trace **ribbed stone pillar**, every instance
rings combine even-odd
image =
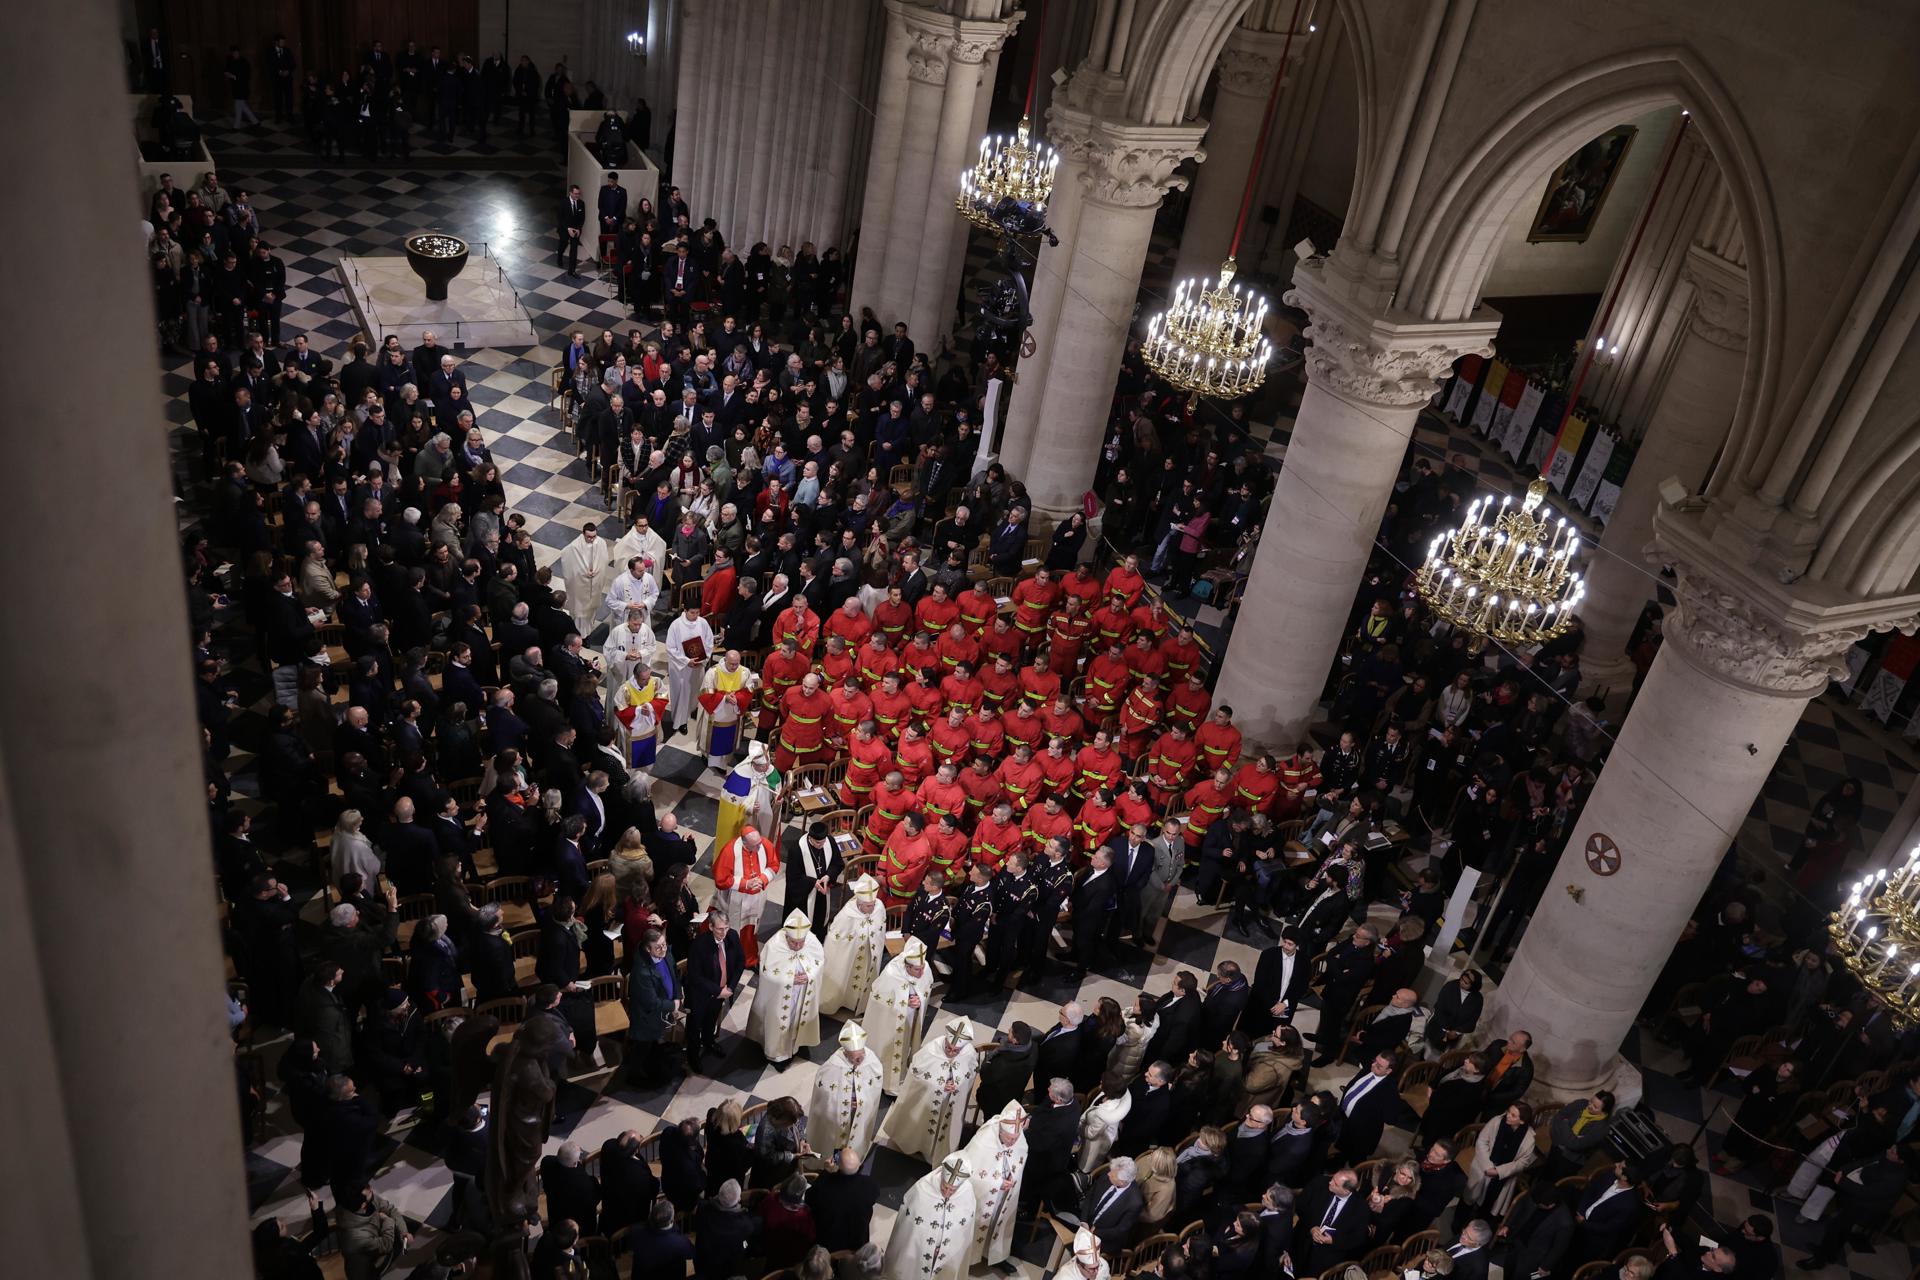
[[[1094,126],[1085,174],[1081,177],[1083,204],[1078,221],[1038,419],[1046,428],[1033,436],[1024,479],[1038,509],[1056,515],[1075,509],[1094,476],[1157,209],[1166,192],[1185,183],[1174,171],[1188,157],[1205,155],[1199,146],[1201,126],[1146,126],[1099,122]]]
[[[1684,271],[1693,288],[1687,325],[1675,351],[1668,376],[1587,576],[1587,598],[1580,611],[1586,634],[1581,657],[1584,691],[1607,689],[1622,695],[1631,685],[1634,668],[1624,649],[1642,610],[1656,590],[1645,556],[1662,482],[1674,476],[1693,493],[1698,491],[1727,432],[1739,393],[1745,357],[1748,308],[1745,270],[1697,246],[1687,252]]]
[[[1580,1096],[1612,1079],[1621,1043],[1810,698],[1824,690],[1848,648],[1870,631],[1914,624],[1915,599],[1851,603],[1822,583],[1797,595],[1751,559],[1708,544],[1697,518],[1661,509],[1653,520],[1662,558],[1676,564],[1678,606],[1664,622],[1665,640],[1483,1022],[1495,1035],[1523,1029],[1533,1036],[1538,1086],[1556,1098]]]
[[[1260,136],[1263,114],[1288,41],[1285,34],[1238,28],[1230,35],[1217,64],[1217,83],[1206,136],[1207,160],[1198,167],[1180,240],[1174,278],[1181,281],[1195,276],[1212,281],[1227,253]],[[1305,41],[1296,35],[1290,61],[1305,51]]]
[[[888,226],[886,256],[874,309],[883,327],[910,319],[920,259],[926,249],[925,196],[933,179],[935,155],[954,39],[952,32],[931,27],[925,12],[913,6],[902,6],[908,29],[906,111],[896,176],[893,210]],[[912,332],[918,345],[931,345],[932,336]]]
[[[910,43],[901,0],[886,0],[886,31],[880,66],[880,77],[861,212],[859,249],[849,296],[853,315],[867,305],[877,307],[889,240],[908,96],[907,52]]]
[[[918,228],[912,301],[907,316],[916,344],[931,353],[937,350],[940,330],[953,312],[953,297],[948,292],[955,223],[962,222],[954,208],[959,174],[977,156],[978,138],[974,131],[977,101],[991,94],[991,83],[982,84],[988,57],[998,51],[1019,19],[1010,22],[955,22],[947,48],[945,94],[941,102],[929,181],[920,193],[921,220]]]
[[[1341,281],[1326,275],[1325,259],[1298,266],[1287,301],[1309,313],[1308,379],[1264,533],[1217,682],[1216,703],[1230,704],[1249,738],[1276,743],[1294,743],[1310,723],[1420,411],[1460,354],[1486,351],[1499,324],[1496,316],[1457,322],[1429,322],[1376,315],[1351,301]]]

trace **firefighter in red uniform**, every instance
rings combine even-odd
[[[948,626],[937,642],[936,647],[943,666],[950,671],[964,664],[971,669],[978,669],[984,651],[980,643],[961,621],[957,620]]]
[[[1208,828],[1232,807],[1232,794],[1231,771],[1223,766],[1189,789],[1184,799],[1189,812],[1184,834],[1187,848],[1190,854],[1198,850]]]
[[[896,753],[896,764],[909,785],[916,787],[936,769],[937,763],[932,746],[925,732],[916,721],[910,721],[902,734]]]
[[[1043,781],[1043,795],[1068,795],[1077,773],[1076,761],[1068,748],[1068,739],[1056,736],[1051,739],[1045,752],[1034,758],[1041,769]]]
[[[1002,724],[1006,745],[1009,750],[1018,745],[1025,744],[1035,751],[1043,749],[1047,736],[1044,719],[1035,704],[1023,701],[1014,708],[1012,714],[1002,717]]]
[[[1166,715],[1169,722],[1182,725],[1191,734],[1206,720],[1211,704],[1211,694],[1205,687],[1203,674],[1197,667],[1181,682],[1168,688],[1166,703]]]
[[[1232,779],[1235,806],[1256,814],[1268,813],[1280,789],[1280,781],[1272,755],[1263,752],[1253,760],[1241,764]]]
[[[1103,594],[1110,598],[1119,597],[1130,610],[1138,603],[1145,587],[1145,580],[1139,570],[1139,557],[1129,553],[1122,563],[1110,570],[1103,585]]]
[[[838,687],[845,679],[857,675],[853,655],[842,637],[830,636],[825,639],[823,652],[818,665],[824,681],[830,689]]]
[[[992,621],[998,614],[998,603],[993,595],[985,590],[983,585],[976,582],[960,593],[955,602],[959,611],[959,619],[969,634],[977,638],[985,632]]]
[[[829,696],[830,706],[829,739],[844,749],[859,724],[870,719],[872,712],[872,699],[859,686],[852,673],[848,672]]]
[[[1123,767],[1119,753],[1112,748],[1108,734],[1104,731],[1096,731],[1091,742],[1081,748],[1075,759],[1075,781],[1073,789],[1075,796],[1083,799],[1099,789],[1112,789],[1122,775]]]
[[[779,614],[775,621],[771,635],[776,644],[789,637],[796,639],[800,652],[811,655],[821,632],[821,619],[812,609],[807,597],[796,590],[789,606]]]
[[[819,675],[809,672],[801,680],[798,686],[787,691],[781,702],[782,719],[774,754],[775,767],[785,776],[796,766],[815,762],[827,754],[828,719],[831,709],[831,698],[821,687]]]
[[[884,739],[889,745],[898,741],[903,726],[908,722],[912,710],[910,700],[902,688],[900,675],[896,672],[885,675],[871,697],[874,717]]]
[[[1118,712],[1121,755],[1128,760],[1138,759],[1158,729],[1162,714],[1162,699],[1159,680],[1148,675],[1129,691]]]
[[[1289,821],[1298,816],[1307,802],[1308,793],[1317,791],[1321,778],[1312,742],[1302,741],[1297,744],[1295,753],[1279,763],[1278,770],[1280,786],[1271,815],[1275,822]]]
[[[886,598],[873,607],[874,624],[879,634],[885,637],[893,649],[898,652],[914,628],[914,612],[912,606],[905,604],[899,586],[888,587]]]
[[[848,647],[856,652],[875,632],[874,624],[861,606],[857,596],[849,596],[840,609],[834,612],[825,624],[824,631],[829,637],[838,636],[844,639]]]
[[[1023,743],[1014,748],[1012,754],[1001,762],[995,773],[996,779],[1002,791],[1016,813],[1022,813],[1039,799],[1044,791],[1045,775],[1031,747]]]
[[[1130,685],[1130,679],[1121,643],[1113,642],[1108,645],[1105,651],[1090,661],[1087,667],[1083,698],[1088,713],[1098,720],[1115,714]]]
[[[1008,856],[1019,851],[1024,837],[1011,805],[1003,800],[995,805],[988,816],[984,817],[975,825],[971,850],[973,858],[998,873]]]
[[[944,585],[935,583],[927,596],[923,597],[915,607],[915,623],[917,631],[935,637],[941,636],[959,616],[959,606],[949,599]]]
[[[877,689],[885,676],[899,668],[899,659],[883,635],[876,632],[856,651],[855,668],[866,689]]]
[[[1002,711],[1009,710],[1020,695],[1018,674],[1014,669],[1011,659],[1004,655],[994,655],[991,664],[977,673],[976,678],[982,688],[982,706],[990,706]]]
[[[1047,669],[1060,679],[1069,679],[1076,673],[1083,652],[1094,631],[1093,623],[1082,607],[1077,597],[1069,597],[1058,611],[1050,616],[1047,626],[1048,658]]]
[[[1154,801],[1162,807],[1183,795],[1193,770],[1197,752],[1184,726],[1174,722],[1156,738],[1149,754],[1147,779]]]
[[[878,853],[901,821],[913,808],[916,796],[898,768],[888,771],[880,785],[872,793],[871,802],[874,806],[862,833],[863,849],[868,854]]]
[[[1048,570],[1041,568],[1030,578],[1022,581],[1014,587],[1011,598],[1014,607],[1013,626],[1022,635],[1024,644],[1029,651],[1037,647],[1047,630],[1049,617],[1053,614],[1060,593]]]
[[[954,763],[956,767],[964,765],[970,754],[971,735],[964,707],[950,707],[945,717],[935,721],[929,731],[930,744],[937,764]]]
[[[762,707],[759,717],[759,729],[763,738],[770,733],[780,714],[786,693],[797,686],[813,667],[810,657],[798,650],[797,640],[790,638],[762,661]]]
[[[1242,734],[1232,723],[1232,708],[1223,704],[1214,710],[1212,717],[1195,731],[1194,739],[1200,767],[1209,772],[1223,767],[1231,771],[1238,763],[1242,741]]]
[[[932,846],[925,833],[926,819],[916,812],[908,812],[892,829],[886,840],[878,867],[883,899],[890,906],[903,905],[917,890],[932,861]]]
[[[967,769],[960,774],[959,782],[967,794],[967,811],[969,824],[975,823],[998,802],[1002,799],[1002,790],[994,772],[1000,753],[991,756],[975,755],[970,761]]]
[[[879,735],[876,722],[870,718],[858,723],[848,743],[847,754],[847,769],[839,790],[839,800],[842,806],[857,809],[869,803],[880,779],[893,764],[893,753],[884,739]]]

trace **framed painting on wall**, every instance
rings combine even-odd
[[[1634,125],[1619,125],[1591,141],[1555,170],[1550,178],[1527,238],[1529,242],[1584,242],[1590,236],[1637,131]]]

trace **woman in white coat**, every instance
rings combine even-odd
[[[1503,1113],[1487,1121],[1475,1142],[1475,1150],[1469,1167],[1467,1193],[1470,1202],[1478,1206],[1482,1217],[1503,1217],[1516,1194],[1517,1175],[1533,1165],[1539,1157],[1532,1128],[1534,1116],[1531,1106],[1524,1102],[1514,1102]]]
[[[1102,1098],[1085,1110],[1080,1123],[1081,1146],[1077,1166],[1080,1172],[1089,1174],[1105,1161],[1123,1123],[1131,1109],[1131,1096],[1125,1080],[1110,1073],[1102,1079]]]

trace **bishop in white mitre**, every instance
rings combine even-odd
[[[931,1035],[914,1055],[898,1100],[889,1111],[884,1128],[892,1146],[903,1153],[920,1155],[935,1163],[955,1151],[979,1063],[970,1021],[964,1017],[954,1017],[943,1032]]]
[[[850,884],[852,896],[836,915],[825,938],[825,965],[822,976],[820,1004],[823,1012],[851,1009],[856,1017],[864,1016],[869,994],[885,960],[886,916],[878,901],[879,885],[871,876],[863,873]]]
[[[649,617],[658,598],[658,583],[652,565],[641,556],[619,557],[619,543],[615,543],[615,558],[620,571],[614,576],[606,591],[602,616],[610,623],[615,623],[624,617],[627,608],[638,607]]]
[[[960,1280],[968,1273],[975,1214],[975,1201],[970,1167],[965,1157],[956,1152],[910,1187],[896,1216],[882,1267],[883,1280]]]
[[[963,1151],[972,1169],[976,1206],[976,1219],[971,1257],[974,1264],[997,1265],[1011,1257],[1015,1221],[1028,1154],[1026,1135],[1029,1116],[1020,1102],[1011,1099],[997,1117],[982,1124]]]
[[[809,919],[797,909],[786,918],[779,938],[761,949],[759,970],[754,984],[755,993],[747,1027],[748,1038],[759,1041],[770,1064],[785,1065],[800,1049],[819,1044],[819,978],[823,964],[822,944],[812,933]]]
[[[596,524],[589,522],[583,526],[581,534],[562,551],[554,567],[565,583],[565,606],[575,623],[576,629],[583,637],[591,632],[613,575],[614,553],[612,544],[599,536]]]
[[[920,1041],[931,1004],[931,991],[935,976],[922,940],[909,936],[900,954],[887,964],[874,983],[863,1019],[871,1045],[881,1064],[884,1093],[896,1096],[905,1083],[911,1055]]]
[[[1110,1268],[1101,1248],[1101,1243],[1091,1228],[1082,1225],[1076,1230],[1070,1262],[1055,1273],[1057,1280],[1110,1280]]]
[[[881,1071],[876,1057],[867,1047],[867,1037],[859,1022],[850,1021],[844,1025],[838,1038],[839,1049],[817,1071],[807,1111],[807,1143],[814,1151],[824,1154],[849,1147],[864,1156],[874,1137],[881,1104]]]

